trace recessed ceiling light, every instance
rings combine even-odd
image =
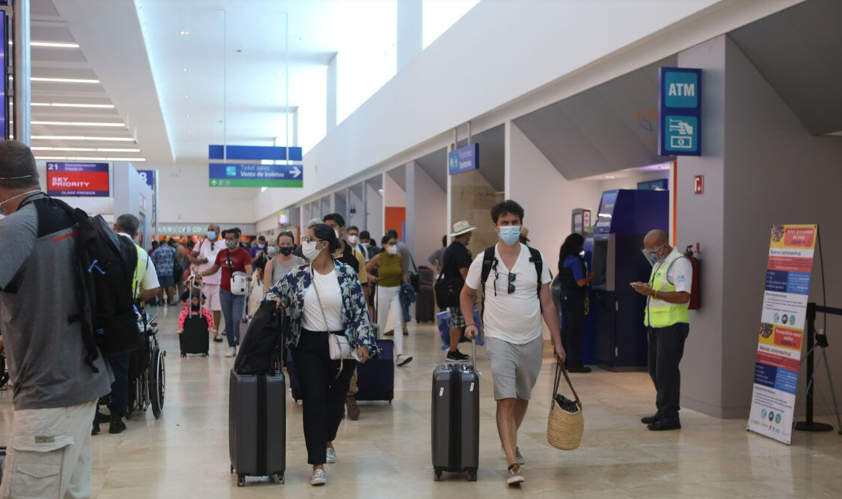
[[[185,98],[188,99],[191,97],[188,95],[186,95]]]
[[[75,43],[66,43],[52,42],[34,41],[30,41],[30,46],[33,47],[59,48],[79,48],[79,45]]]
[[[111,104],[85,104],[63,103],[36,103],[32,102],[30,106],[37,107],[57,107],[80,108],[86,108],[109,109],[113,109],[115,106]]]
[[[83,79],[61,78],[35,77],[31,77],[30,80],[34,82],[66,83],[77,83],[94,84],[98,84],[101,82],[96,79]]]
[[[607,179],[614,179],[617,177],[613,175],[606,175],[602,178]]]
[[[299,36],[298,38],[297,36],[297,42],[299,42],[303,41],[303,37]]]
[[[183,67],[183,72],[189,72],[190,70],[190,69],[185,67],[184,69]]]
[[[108,137],[86,136],[70,136],[48,135],[32,135],[30,139],[37,140],[50,140],[73,141],[106,141],[123,142],[136,142],[134,138],[118,137]]]
[[[80,147],[76,148],[72,147],[56,147],[34,146],[30,148],[34,151],[59,151],[82,152],[108,152],[131,153],[139,153],[141,149],[133,148],[88,148]]]
[[[124,158],[118,157],[74,157],[52,156],[36,156],[35,160],[62,160],[85,161],[120,161],[141,162],[145,162],[147,159],[140,157],[133,157],[135,158],[128,157]]]
[[[189,35],[189,31],[182,31],[181,30],[180,35],[185,36]]]
[[[32,121],[31,124],[34,125],[66,126],[77,126],[100,127],[124,127],[127,126],[123,123],[116,123],[94,122],[80,122],[58,121]]]

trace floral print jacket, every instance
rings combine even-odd
[[[342,296],[342,305],[345,334],[353,348],[367,346],[371,357],[377,357],[379,352],[372,329],[364,293],[357,275],[353,268],[337,260],[333,260]],[[303,327],[304,311],[304,296],[312,282],[311,265],[305,264],[294,268],[276,283],[269,291],[265,299],[269,301],[278,297],[290,320],[290,333],[287,339],[288,346],[297,346]]]

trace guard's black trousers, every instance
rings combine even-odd
[[[679,365],[683,356],[685,342],[689,332],[689,324],[680,323],[664,328],[649,328],[648,333],[648,369],[657,391],[656,404],[659,416],[666,419],[677,419],[680,408],[680,397],[681,377]]]

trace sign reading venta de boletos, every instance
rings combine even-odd
[[[701,129],[702,123],[701,108],[702,104],[701,85],[701,79],[702,73],[700,69],[661,67],[660,75],[659,154],[663,156],[701,156]]]
[[[209,187],[272,187],[299,188],[303,187],[304,168],[302,162],[302,151],[301,147],[248,146],[230,145],[226,146],[218,145],[209,145]],[[285,164],[263,164],[266,163],[276,163],[281,161]]]

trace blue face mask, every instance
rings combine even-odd
[[[214,240],[217,236],[215,231],[208,231],[207,234],[208,239]]]
[[[510,245],[515,244],[519,239],[521,232],[521,226],[499,226],[499,237],[505,244]]]

